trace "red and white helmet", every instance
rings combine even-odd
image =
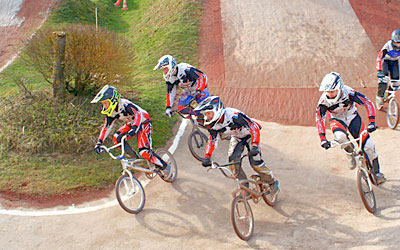
[[[214,114],[212,119],[211,120],[207,120],[206,116],[204,124],[212,126],[219,121],[225,112],[225,109],[223,104],[221,101],[219,96],[210,96],[203,101],[194,109],[195,113],[196,111],[200,111],[202,113],[206,111],[212,111]]]
[[[338,91],[336,97],[333,99],[326,98],[329,103],[333,104],[337,102],[340,98],[342,94],[343,86],[344,85],[342,80],[339,74],[335,72],[331,72],[324,77],[320,85],[319,91],[327,92],[328,91],[333,91],[337,90]]]
[[[168,74],[164,74],[164,77],[167,78],[171,77],[177,65],[176,60],[170,55],[163,55],[159,60],[157,64],[154,68],[153,70],[161,69],[166,67],[169,69],[167,73]]]

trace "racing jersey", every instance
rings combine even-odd
[[[320,139],[321,141],[326,140],[325,119],[327,112],[331,113],[332,118],[341,120],[345,121],[347,120],[351,120],[357,115],[357,110],[356,103],[365,106],[368,112],[369,122],[375,122],[375,109],[372,102],[366,97],[362,94],[356,91],[348,86],[344,85],[341,92],[341,96],[335,104],[328,100],[324,92],[320,97],[316,111],[316,122]]]
[[[232,108],[225,108],[225,111],[219,121],[210,127],[207,126],[210,133],[206,148],[205,157],[211,157],[214,150],[217,146],[218,138],[218,133],[222,136],[230,136],[234,138],[242,139],[246,138],[251,138],[250,143],[258,145],[260,138],[260,134],[261,126],[239,110]]]
[[[167,85],[166,108],[172,107],[175,97],[178,86],[182,88],[184,92],[188,93],[190,95],[194,95],[197,89],[201,92],[208,87],[207,78],[205,74],[191,65],[186,63],[178,63],[176,70],[176,74],[169,77],[165,75],[164,76]]]
[[[376,64],[376,70],[378,71],[382,71],[382,66],[383,60],[388,60],[395,61],[400,59],[400,48],[398,48],[394,47],[391,40],[389,40],[382,48],[379,52],[377,57]]]
[[[118,106],[110,116],[106,116],[106,119],[103,127],[101,131],[98,139],[102,141],[106,138],[112,129],[114,125],[116,120],[118,119],[125,122],[133,128],[129,132],[134,132],[135,134],[140,130],[140,125],[151,121],[149,114],[143,109],[129,100],[121,98],[119,101]]]

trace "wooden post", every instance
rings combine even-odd
[[[64,32],[53,32],[54,48],[54,54],[53,77],[53,96],[56,98],[63,99],[63,101],[66,97],[66,91],[64,75],[63,75],[65,63],[64,61],[65,59],[65,51],[66,37]]]

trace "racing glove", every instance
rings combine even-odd
[[[249,156],[255,156],[259,153],[259,149],[258,146],[253,146],[249,152]]]
[[[172,110],[169,106],[167,109],[166,107],[165,115],[169,117],[172,117]]]
[[[331,143],[330,142],[326,140],[322,140],[321,143],[321,147],[327,150],[331,147]]]
[[[207,157],[203,159],[202,162],[202,166],[205,167],[210,167],[211,166],[211,162],[210,158]]]
[[[367,128],[368,132],[370,132],[370,133],[376,130],[377,128],[377,127],[375,123],[376,122],[370,122]]]
[[[95,145],[94,150],[97,154],[100,154],[102,151],[101,147],[102,143],[102,141],[103,140],[99,139],[97,144]]]

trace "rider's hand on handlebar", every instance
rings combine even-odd
[[[196,90],[195,95],[194,95],[196,99],[200,99],[202,94],[203,93],[199,90]]]
[[[95,144],[94,151],[98,154],[100,154],[102,151],[101,147],[102,143],[102,142],[100,139],[96,145]]]
[[[327,140],[322,140],[321,143],[321,147],[327,150],[328,149],[331,147],[331,143]]]
[[[376,130],[377,128],[377,127],[375,123],[376,122],[370,122],[367,128],[368,132],[370,132],[370,133]]]
[[[210,167],[211,166],[211,162],[210,158],[207,157],[203,159],[202,162],[202,166],[205,167]]]
[[[166,107],[165,115],[169,117],[173,117],[172,116],[173,113],[171,108],[169,106],[167,109]]]

